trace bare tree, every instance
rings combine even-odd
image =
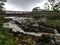
[[[48,11],[49,11],[49,4],[46,2],[44,5],[45,10]]]
[[[48,0],[49,4],[50,2],[51,10],[59,10],[60,6],[60,1],[58,0]]]
[[[6,0],[0,0],[0,14],[3,13],[4,6],[3,8],[4,5],[4,2],[8,1]]]

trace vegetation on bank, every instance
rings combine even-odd
[[[0,23],[2,23],[2,24],[7,22],[11,20],[12,19],[5,19],[4,17],[0,17]]]
[[[14,45],[14,39],[13,34],[9,33],[9,29],[7,29],[1,26],[0,29],[0,45]]]
[[[0,17],[0,45],[14,45],[15,40],[14,39],[13,34],[9,32],[9,29],[3,27],[3,23],[10,21],[8,20],[10,19],[5,19],[2,17]]]
[[[47,24],[52,25],[56,25],[60,26],[60,20],[49,20],[48,19]]]

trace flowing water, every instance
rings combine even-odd
[[[23,29],[22,29],[15,24],[11,24],[10,26],[14,28],[12,29],[16,32],[17,31],[21,32],[25,34],[29,34],[37,36],[42,36],[40,35],[44,33],[40,33],[28,32],[24,32]],[[20,17],[4,17],[6,18],[17,19],[19,19]],[[60,35],[56,29],[54,29],[55,35]],[[25,18],[21,17],[22,20],[22,18],[25,19]]]
[[[54,30],[55,34],[59,34],[57,30],[55,28]]]

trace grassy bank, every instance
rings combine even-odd
[[[49,20],[48,19],[47,24],[52,25],[56,25],[60,26],[60,20]]]

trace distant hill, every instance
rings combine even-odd
[[[47,16],[54,15],[52,16],[56,15],[60,15],[60,11],[41,11],[37,12],[25,11],[6,11],[5,15],[3,16],[42,16],[42,15]]]

